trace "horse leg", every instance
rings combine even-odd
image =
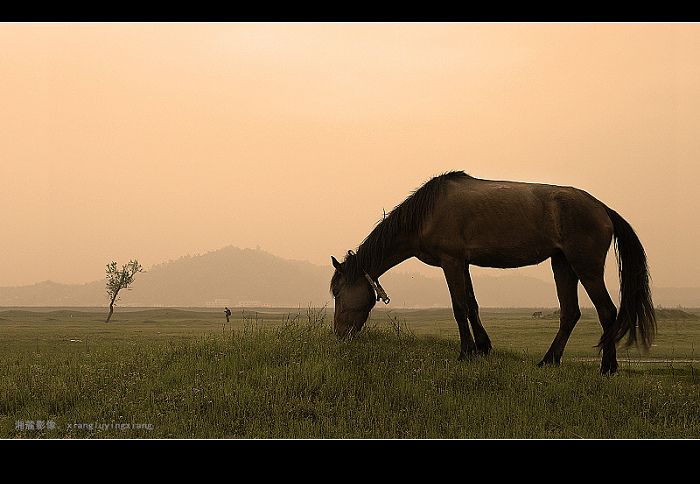
[[[605,335],[608,331],[612,331],[616,320],[617,310],[607,291],[601,270],[601,275],[591,279],[582,279],[581,281],[597,311],[599,319]],[[602,355],[601,374],[614,373],[617,369],[615,341],[611,341],[602,348],[603,356]]]
[[[566,344],[574,327],[581,315],[578,302],[578,277],[566,258],[563,253],[559,252],[552,256],[551,261],[560,307],[560,324],[558,332],[549,349],[538,366],[546,364],[559,364]]]
[[[484,355],[488,355],[492,346],[489,338],[480,320],[478,302],[477,304],[469,271],[469,265],[467,264],[465,268],[464,274],[466,289],[468,316],[473,332],[477,351]]]
[[[464,268],[464,264],[450,263],[444,263],[442,267],[450,293],[453,307],[453,313],[458,325],[461,345],[459,358],[457,359],[461,361],[475,352],[476,346],[469,329],[468,318],[468,309],[466,284]]]

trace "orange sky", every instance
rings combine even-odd
[[[29,284],[49,279],[67,284],[103,279],[105,264],[137,258],[146,267],[188,254],[195,255],[230,245],[262,248],[278,256],[330,265],[330,255],[356,248],[380,217],[431,176],[453,169],[463,169],[474,176],[571,185],[585,189],[624,216],[638,232],[647,251],[655,285],[700,287],[700,24],[680,24],[30,24],[0,24],[0,286]],[[544,263],[537,273],[548,279],[549,267]],[[400,266],[410,271],[423,267],[417,262]]]

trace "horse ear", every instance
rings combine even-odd
[[[332,262],[334,267],[338,270],[342,272],[341,265],[334,256],[331,256]]]

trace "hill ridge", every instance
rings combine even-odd
[[[240,248],[230,245],[219,249],[196,255],[188,255],[154,265],[138,276],[130,291],[121,291],[117,306],[158,307],[245,307],[250,306],[263,307],[332,306],[329,284],[333,269],[331,265],[321,266],[306,261],[285,259],[261,249]],[[558,304],[554,283],[509,271],[494,275],[473,275],[476,297],[482,307],[528,307],[557,308]],[[63,284],[48,280],[25,286],[0,287],[0,307],[95,306],[101,307],[107,304],[104,279],[82,284]],[[413,272],[403,272],[397,268],[382,275],[382,284],[391,297],[390,308],[431,307],[449,307],[451,299],[443,277],[429,277]],[[700,288],[654,288],[654,303],[666,307],[700,307]],[[610,287],[611,297],[617,301],[617,287]],[[591,305],[586,296],[582,295],[581,306]]]

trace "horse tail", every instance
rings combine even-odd
[[[651,296],[650,279],[645,252],[637,235],[629,223],[613,210],[606,207],[614,228],[615,251],[618,264],[620,284],[620,306],[615,323],[611,331],[606,331],[602,337],[598,346],[602,348],[610,344],[616,344],[628,333],[627,347],[637,342],[637,329],[643,346],[646,351],[650,347],[656,332],[656,318]]]

